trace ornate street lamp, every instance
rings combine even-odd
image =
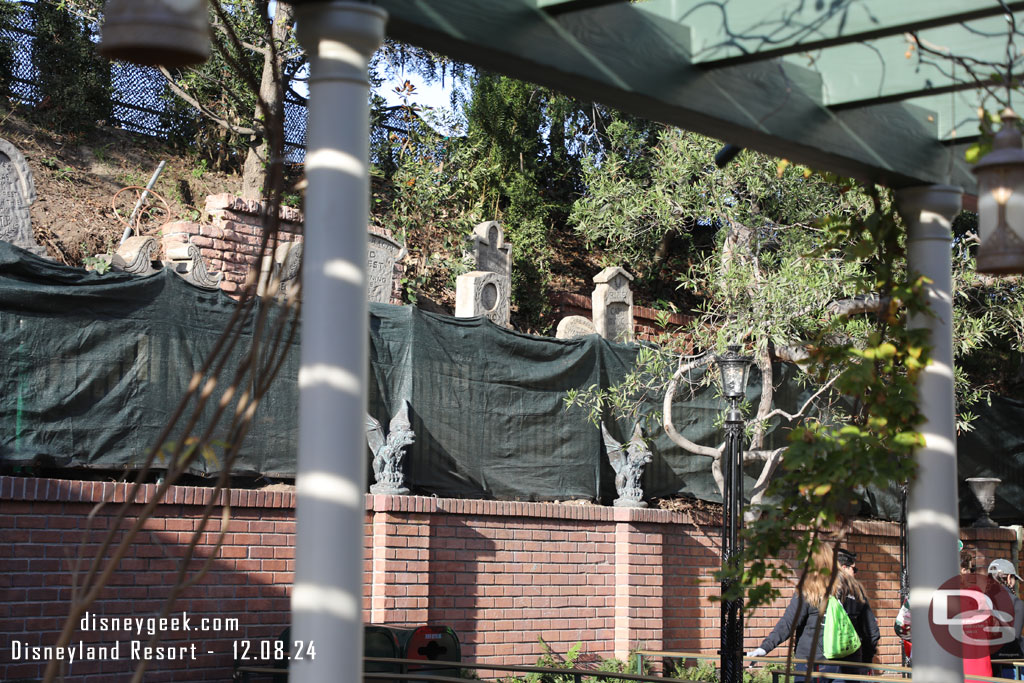
[[[977,253],[977,271],[998,274],[1024,273],[1024,151],[1016,113],[1008,108],[1002,112],[1003,126],[994,138],[992,151],[980,160],[973,169],[978,179],[978,216],[980,243]]]
[[[723,571],[731,564],[733,556],[741,550],[738,535],[743,497],[742,485],[743,419],[738,405],[745,395],[746,385],[752,358],[740,355],[738,346],[730,345],[725,354],[715,357],[721,373],[723,395],[730,402],[725,418],[726,443],[725,452],[722,541],[722,565]],[[721,613],[721,683],[742,683],[743,628],[742,621],[742,598],[722,600]],[[732,581],[723,578],[721,590],[724,597],[731,585]]]
[[[106,0],[99,52],[108,58],[149,66],[182,67],[205,62],[210,53],[210,31],[206,0]]]

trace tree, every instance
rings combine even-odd
[[[97,120],[109,118],[111,110],[111,71],[109,62],[97,55],[94,43],[95,25],[68,12],[60,5],[47,2],[35,2],[26,8],[36,37],[32,42],[32,60],[36,70],[41,99],[36,108],[43,121],[58,132],[77,132],[95,126]]]
[[[213,49],[210,59],[196,67],[172,71],[161,67],[159,71],[167,85],[167,103],[160,119],[171,142],[183,149],[195,151],[219,170],[243,173],[243,194],[248,198],[260,198],[267,183],[268,131],[272,129],[271,119],[283,116],[285,97],[301,103],[305,101],[292,87],[306,61],[294,38],[293,9],[290,3],[277,2],[271,19],[268,0],[211,0],[210,15]],[[94,30],[102,24],[102,0],[65,0],[52,10],[66,16],[74,15]],[[35,3],[33,8],[51,3]]]
[[[583,169],[588,191],[573,207],[571,221],[592,243],[619,255],[632,269],[652,277],[680,268],[677,281],[692,303],[693,320],[675,336],[665,335],[660,348],[642,350],[637,368],[624,383],[605,392],[593,391],[568,397],[571,403],[589,403],[595,420],[608,410],[638,418],[653,398],[662,406],[653,415],[675,444],[690,453],[711,457],[713,474],[720,491],[724,485],[721,466],[724,444],[696,444],[674,428],[672,403],[692,391],[694,381],[707,385],[715,374],[696,372],[729,343],[740,343],[753,353],[762,376],[762,392],[756,405],[749,407],[749,444],[743,460],[762,466],[750,499],[753,507],[761,503],[790,445],[767,447],[766,436],[772,426],[794,431],[802,425],[852,423],[864,418],[865,403],[854,401],[836,385],[850,366],[849,359],[829,365],[813,364],[815,350],[838,345],[853,353],[879,345],[879,319],[905,303],[881,291],[876,279],[884,273],[890,283],[910,277],[901,258],[902,242],[887,248],[894,263],[883,264],[873,251],[868,227],[846,231],[844,243],[835,242],[835,226],[843,224],[879,225],[892,214],[890,199],[874,190],[860,191],[845,182],[748,151],[722,170],[712,161],[719,142],[674,129],[662,129],[653,148],[637,144],[637,133],[624,121],[609,126],[611,144],[602,156],[590,156]],[[969,253],[959,246],[959,304],[957,308],[958,353],[961,364],[989,348],[1011,330],[1016,350],[1022,348],[1018,314],[1024,301],[1016,286],[979,288]],[[775,364],[779,361],[797,362],[811,397],[802,405],[784,410],[775,401]],[[959,373],[960,427],[969,429],[970,405],[983,397],[982,382]]]

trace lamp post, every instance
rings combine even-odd
[[[978,179],[978,217],[980,244],[977,253],[977,271],[998,274],[1024,273],[1024,152],[1021,133],[1017,125],[1018,117],[1012,110],[1006,109],[1002,114],[1003,127],[994,137],[992,151],[978,162],[973,170]]]
[[[747,379],[752,358],[740,355],[738,346],[730,345],[725,354],[715,357],[721,373],[723,395],[730,403],[725,419],[726,444],[725,453],[722,540],[722,565],[723,571],[732,563],[734,555],[741,550],[738,535],[743,497],[742,487],[743,419],[738,405],[745,395]],[[742,623],[742,598],[723,599],[733,582],[729,578],[723,578],[721,587],[723,598],[721,608],[721,683],[742,683],[743,628]]]

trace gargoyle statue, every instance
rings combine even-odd
[[[403,400],[400,410],[391,420],[387,437],[385,438],[381,423],[367,413],[366,419],[367,441],[373,455],[372,464],[375,481],[370,487],[370,493],[398,495],[409,493],[409,489],[404,486],[404,475],[400,464],[406,447],[416,440],[408,416],[408,402]]]
[[[640,425],[636,425],[631,439],[627,447],[615,440],[609,433],[603,423],[601,427],[603,438],[610,462],[616,474],[615,483],[618,497],[613,504],[618,507],[647,507],[647,503],[643,501],[643,492],[640,486],[640,480],[644,466],[652,460],[651,452],[643,438]]]

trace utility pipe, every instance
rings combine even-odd
[[[961,658],[941,647],[930,629],[929,607],[935,592],[941,584],[959,574],[957,543],[959,535],[952,329],[951,220],[960,211],[963,191],[957,187],[934,185],[896,191],[897,208],[908,227],[908,264],[911,271],[927,277],[926,294],[932,315],[917,314],[908,321],[911,329],[927,328],[930,332],[931,361],[918,378],[918,400],[925,422],[919,427],[926,444],[915,452],[918,469],[916,479],[911,483],[908,500],[908,531],[910,594],[913,652],[913,679],[915,683],[963,683],[963,672]]]
[[[367,63],[382,41],[387,13],[377,7],[360,3],[339,1],[296,5],[297,36],[310,58],[309,99],[306,164],[305,243],[302,282],[301,366],[299,374],[299,451],[296,481],[296,563],[292,597],[292,640],[315,645],[315,656],[291,661],[291,681],[314,683],[362,680],[363,636],[362,616],[363,524],[366,471],[365,416],[368,348],[367,259],[369,119]]]

